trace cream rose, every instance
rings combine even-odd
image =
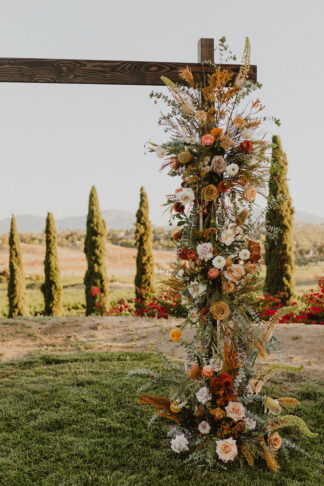
[[[216,452],[218,456],[223,462],[227,462],[232,460],[236,457],[238,452],[237,449],[236,442],[237,441],[232,438],[228,438],[230,439],[216,441]]]
[[[190,188],[185,188],[178,192],[177,191],[176,198],[182,205],[190,204],[194,201],[195,197],[194,191]]]
[[[256,189],[254,186],[250,185],[245,187],[243,194],[244,199],[248,202],[252,202],[255,200],[256,196]]]
[[[241,402],[231,402],[231,400],[225,408],[226,414],[227,417],[231,418],[236,421],[241,420],[245,417],[245,409]]]
[[[198,429],[201,434],[208,434],[210,432],[211,428],[209,423],[205,421],[203,421],[198,425]]]
[[[189,450],[188,445],[188,441],[184,434],[177,435],[177,436],[171,440],[171,448],[174,452],[179,453]]]
[[[245,270],[243,266],[239,264],[234,264],[230,266],[228,270],[224,272],[224,276],[229,280],[232,282],[236,283],[240,282],[238,281],[243,278],[245,274]]]
[[[232,228],[227,228],[229,229],[226,229],[222,232],[220,241],[227,246],[231,245],[232,243],[235,239],[235,233]]]
[[[207,261],[213,258],[213,247],[211,243],[202,243],[197,245],[197,251],[198,255],[201,260]]]
[[[203,387],[199,389],[199,390],[196,394],[197,401],[204,405],[205,404],[210,400],[211,400],[212,397],[207,387]]]
[[[201,282],[195,281],[191,283],[191,284],[188,288],[188,290],[190,294],[194,299],[201,296],[202,295],[206,292],[207,288],[208,287],[204,284],[199,283]]]
[[[223,156],[215,156],[212,158],[211,165],[211,169],[214,173],[215,172],[220,175],[221,174],[226,170],[227,164]]]

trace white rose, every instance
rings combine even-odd
[[[227,417],[231,418],[236,421],[241,420],[245,417],[245,409],[241,402],[233,402],[229,401],[228,405],[225,407],[226,415]]]
[[[212,261],[213,266],[218,269],[222,269],[225,266],[226,262],[225,258],[220,255],[217,255]]]
[[[162,158],[164,157],[166,152],[165,149],[159,146],[159,148],[158,146],[155,150],[157,157]]]
[[[184,188],[176,194],[176,198],[182,205],[190,204],[194,201],[195,197],[194,191],[190,188]]]
[[[188,290],[190,294],[194,299],[204,294],[207,288],[208,287],[204,284],[199,283],[201,282],[195,281],[191,283],[191,284],[188,288]]]
[[[189,450],[188,445],[188,441],[184,434],[177,435],[177,436],[171,440],[171,448],[174,452],[179,453]]]
[[[200,390],[196,393],[196,397],[199,403],[206,404],[212,397],[207,387],[203,387],[199,389]]]
[[[248,249],[244,249],[240,251],[239,256],[241,260],[248,260],[250,257],[250,251]]]
[[[239,169],[238,165],[234,163],[228,165],[226,169],[227,174],[232,177],[236,175],[238,173]]]
[[[198,245],[197,246],[197,252],[200,259],[206,261],[210,260],[213,256],[213,247],[211,243],[203,243]]]
[[[184,275],[184,270],[182,269],[180,269],[177,274],[177,278],[182,279]]]
[[[216,452],[218,456],[223,462],[227,462],[232,460],[236,457],[237,453],[238,453],[236,444],[236,440],[229,438],[230,439],[216,441]]]
[[[251,418],[247,417],[243,419],[245,420],[244,421],[246,426],[247,427],[251,430],[254,430],[256,427],[256,421]]]
[[[230,229],[227,229],[222,232],[220,241],[227,246],[231,245],[235,238],[235,234],[233,230],[229,228]]]
[[[253,131],[247,128],[244,128],[242,131],[242,137],[246,140],[250,140],[253,136]]]
[[[203,421],[198,425],[198,429],[200,433],[204,434],[208,434],[210,432],[211,428],[210,424],[208,422],[204,421]]]

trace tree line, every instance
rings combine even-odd
[[[106,263],[106,253],[107,233],[106,224],[101,214],[96,188],[93,186],[90,190],[84,249],[87,262],[87,269],[84,277],[86,308],[86,316],[94,313],[96,309],[96,295],[93,291],[94,288],[99,289],[101,302],[104,306],[108,306],[108,298],[109,288]],[[154,290],[153,276],[154,270],[151,224],[149,218],[149,208],[147,194],[142,186],[140,193],[140,202],[136,217],[135,235],[137,249],[135,285],[137,296],[142,288],[146,288],[146,298],[152,297]],[[45,234],[45,241],[46,249],[44,263],[44,282],[41,287],[44,298],[44,316],[59,316],[63,314],[63,289],[60,272],[57,248],[57,234],[53,214],[49,212],[46,219]],[[26,286],[20,240],[15,218],[13,214],[11,221],[9,240],[9,276],[8,283],[9,317],[14,317],[28,315],[28,303],[26,293]]]
[[[287,183],[287,158],[282,148],[280,137],[274,135],[273,140],[271,175],[269,182],[268,206],[266,216],[267,233],[265,262],[267,267],[265,282],[265,292],[274,295],[280,293],[282,302],[286,304],[290,302],[294,294],[293,220],[294,212]],[[107,308],[109,288],[106,264],[106,253],[107,231],[105,222],[101,214],[97,192],[94,186],[90,190],[84,249],[87,261],[87,270],[84,278],[86,307],[86,315],[94,314],[96,307],[97,298],[92,288],[100,289],[101,304]],[[144,298],[148,299],[154,295],[154,264],[152,248],[152,230],[149,218],[149,206],[147,194],[141,186],[139,207],[136,214],[135,241],[137,249],[135,285],[136,302]],[[44,316],[59,316],[63,314],[62,298],[63,293],[57,249],[57,235],[53,214],[49,212],[46,219],[45,236],[46,250],[44,264],[44,272],[45,278],[41,288],[44,296]],[[9,240],[9,278],[8,283],[9,317],[28,315],[28,303],[26,297],[26,288],[19,234],[14,216],[12,216]],[[275,241],[270,237],[274,226],[280,230]]]

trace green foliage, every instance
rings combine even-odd
[[[323,453],[323,440],[304,438],[300,444],[311,456],[306,458],[298,450],[287,448],[301,437],[300,432],[291,427],[287,429],[290,442],[285,439],[288,459],[280,459],[282,473],[277,475],[263,468],[238,468],[229,462],[222,471],[198,467],[189,463],[184,465],[183,456],[172,453],[170,449],[170,438],[166,437],[167,425],[160,420],[153,421],[151,428],[147,426],[152,413],[149,409],[136,403],[136,391],[143,381],[143,376],[129,378],[126,373],[134,368],[149,368],[153,375],[165,371],[158,357],[148,353],[86,353],[61,356],[46,356],[0,365],[0,479],[1,486],[182,486],[261,486],[320,486],[323,472],[321,457]],[[307,393],[307,401],[295,413],[308,423],[311,429],[320,432],[324,416],[324,391],[318,384],[309,382],[306,389],[302,379],[290,376],[290,383],[284,375],[275,387],[278,392],[284,382],[286,387],[301,387],[296,397],[300,399]],[[155,394],[161,394],[162,388],[156,387]]]
[[[27,307],[25,288],[26,290],[25,278],[19,236],[14,215],[12,215],[9,241],[9,274],[10,274],[8,282],[9,316],[10,317],[22,316],[28,314],[28,305]]]
[[[289,303],[294,295],[294,267],[293,244],[293,223],[294,211],[291,200],[287,183],[287,172],[288,164],[286,155],[283,151],[280,136],[273,136],[272,141],[274,145],[272,155],[271,175],[269,181],[269,186],[268,209],[266,215],[266,224],[269,229],[276,227],[282,229],[274,242],[270,237],[267,231],[265,261],[267,268],[265,283],[265,292],[274,295],[280,292],[283,304]],[[276,200],[279,204],[271,204]]]
[[[87,219],[87,231],[85,241],[84,251],[86,255],[88,267],[84,278],[86,302],[86,316],[95,313],[96,296],[91,295],[91,291],[92,287],[96,287],[100,289],[105,304],[107,303],[108,291],[108,282],[106,266],[106,226],[101,214],[96,188],[92,186],[89,198],[88,214]]]
[[[63,290],[61,280],[57,250],[56,233],[56,229],[53,214],[49,212],[47,215],[45,231],[46,243],[46,251],[44,263],[45,282],[42,286],[42,291],[44,295],[45,306],[44,313],[45,315],[62,316],[62,296]]]
[[[152,249],[152,237],[151,224],[149,218],[149,205],[147,195],[143,187],[140,188],[140,201],[136,216],[135,238],[137,250],[135,285],[137,298],[142,298],[142,293],[141,289],[145,289],[145,295],[148,300],[154,293],[154,284],[153,280],[154,270],[154,263]]]

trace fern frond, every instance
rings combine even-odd
[[[170,410],[170,399],[165,397],[158,396],[144,395],[140,395],[138,398],[138,402],[139,404],[150,405],[156,410]]]
[[[264,445],[263,448],[263,456],[270,470],[277,473],[279,471],[280,467],[276,459],[276,453],[274,452],[270,452]]]

